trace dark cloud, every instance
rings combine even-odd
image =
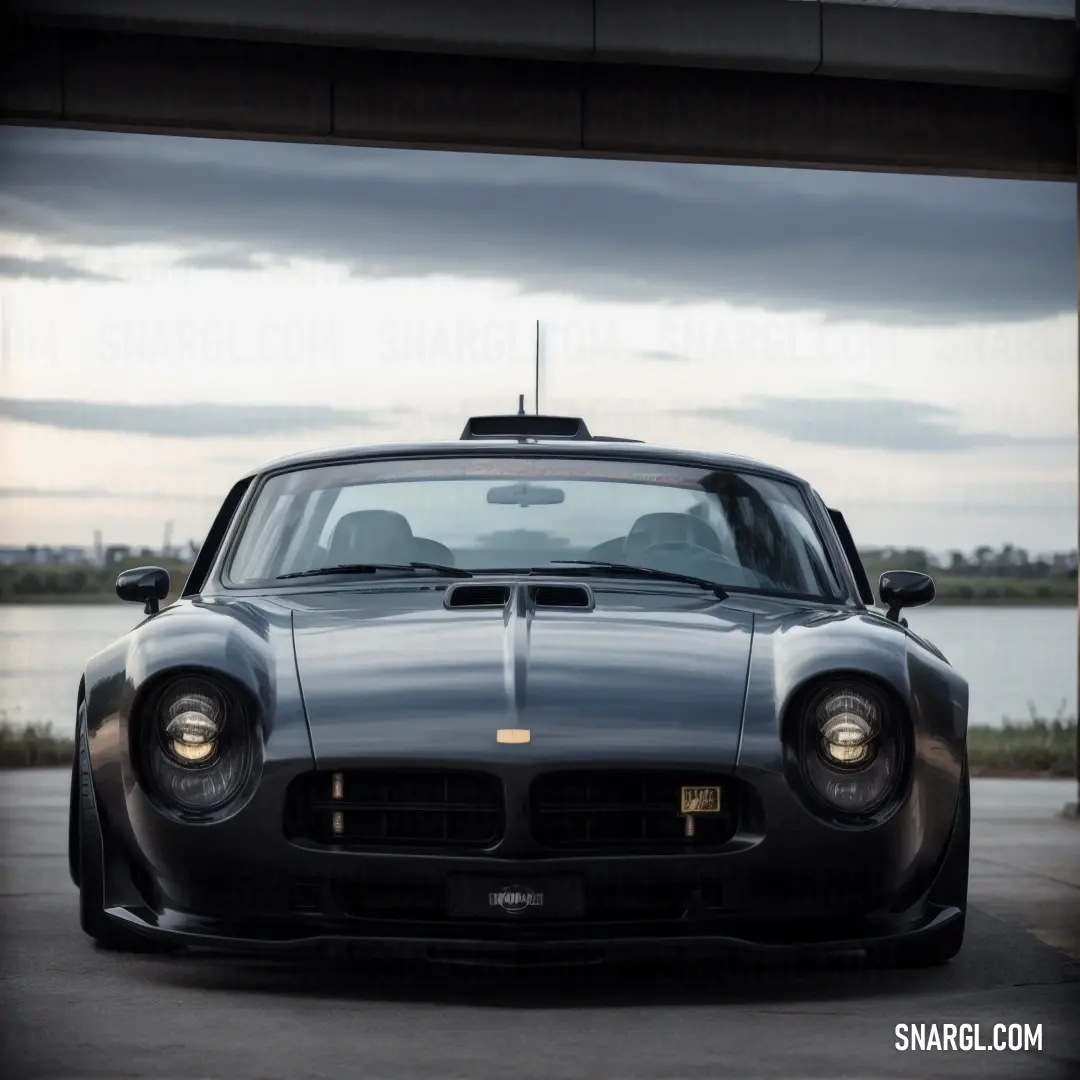
[[[53,489],[34,487],[0,487],[0,499],[20,499],[99,500],[116,499],[146,501],[161,501],[204,502],[219,503],[223,497],[220,493],[215,495],[167,492],[139,492],[119,491],[99,488]]]
[[[146,404],[0,398],[0,418],[66,430],[93,431],[185,438],[225,437],[256,437],[335,429],[368,429],[382,427],[384,419],[374,413],[308,405],[230,405],[214,403],[169,404]]]
[[[513,280],[525,291],[560,291],[596,300],[727,301],[779,310],[816,310],[831,316],[903,323],[1020,320],[1076,310],[1075,185],[925,177],[353,148],[10,129],[0,135],[0,215],[10,228],[59,242],[100,246],[142,241],[227,249],[236,258],[263,253],[338,261],[363,276],[446,274]]]
[[[994,432],[971,433],[960,430],[957,411],[927,403],[885,399],[792,398],[757,396],[740,406],[714,406],[675,410],[678,414],[702,419],[724,421],[738,426],[753,428],[801,442],[840,447],[862,447],[904,452],[952,452],[1009,445],[1075,445],[1075,435],[1054,435],[1038,437],[1020,437]]]
[[[0,255],[0,279],[25,279],[43,281],[68,281],[103,282],[118,281],[115,277],[94,272],[77,266],[63,259],[56,258],[29,259],[16,256]]]
[[[251,271],[262,269],[264,264],[257,260],[251,252],[230,251],[228,252],[202,252],[189,254],[177,260],[176,265],[184,268],[204,270]]]

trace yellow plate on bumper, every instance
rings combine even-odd
[[[681,787],[681,805],[680,814],[691,814],[716,813],[721,811],[721,791],[719,787],[685,787]]]

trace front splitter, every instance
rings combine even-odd
[[[416,959],[434,962],[488,966],[535,966],[600,963],[612,959],[739,953],[763,957],[841,954],[916,942],[934,936],[964,916],[958,908],[929,905],[921,918],[898,931],[805,941],[766,941],[736,934],[698,933],[684,927],[681,933],[639,933],[599,937],[575,935],[568,926],[566,934],[527,941],[494,941],[488,938],[417,936],[402,928],[379,934],[326,932],[314,928],[308,933],[281,927],[281,932],[250,935],[170,911],[159,916],[148,909],[117,907],[106,909],[107,917],[144,937],[173,945],[243,953],[293,955],[346,953],[381,958]]]

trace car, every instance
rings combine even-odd
[[[77,693],[68,854],[84,931],[104,949],[127,950],[212,946],[270,952],[313,949],[454,963],[598,963],[624,954],[667,958],[721,953],[856,952],[882,966],[945,964],[962,948],[967,902],[970,814],[967,750],[968,686],[937,648],[909,627],[900,612],[933,600],[934,580],[920,572],[890,571],[879,579],[880,610],[844,518],[801,477],[751,460],[592,435],[582,418],[517,414],[472,417],[457,441],[319,451],[278,460],[241,478],[226,496],[175,603],[166,570],[142,566],[119,574],[118,597],[144,606],[144,620],[87,662]]]

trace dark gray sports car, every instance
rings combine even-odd
[[[472,418],[458,442],[327,451],[278,461],[245,477],[228,493],[177,602],[158,610],[170,587],[167,572],[150,566],[121,573],[117,594],[145,606],[146,620],[87,663],[77,698],[77,748],[71,781],[70,868],[80,892],[82,928],[103,947],[127,949],[199,945],[277,949],[332,945],[453,962],[594,962],[614,953],[758,949],[866,950],[883,963],[936,964],[953,958],[963,943],[968,873],[967,683],[899,615],[934,598],[931,578],[898,570],[880,579],[881,615],[845,522],[804,480],[755,462],[591,435],[580,419],[521,415]]]

